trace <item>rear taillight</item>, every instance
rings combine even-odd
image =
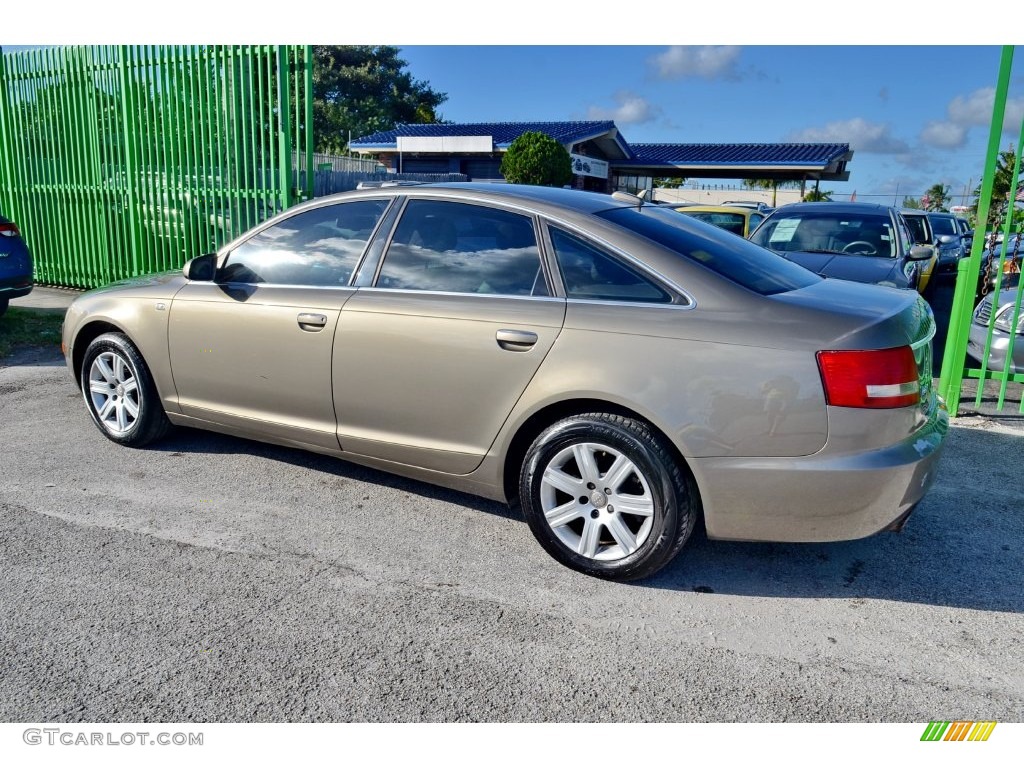
[[[816,354],[825,392],[828,405],[858,408],[895,408],[917,405],[920,398],[920,385],[917,366],[913,352],[910,346],[878,350],[857,350],[821,351]]]
[[[12,237],[16,237],[20,235],[20,233],[16,225],[12,222],[8,222],[6,223],[0,223],[0,236]]]

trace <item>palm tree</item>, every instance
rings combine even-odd
[[[949,199],[950,186],[938,183],[931,186],[922,198],[926,210],[934,212],[943,212],[947,211],[947,203]]]
[[[773,195],[772,202],[773,207],[777,207],[777,190],[780,188],[794,188],[800,186],[800,181],[785,181],[766,179],[745,179],[743,182],[744,187],[751,189],[757,189],[772,190]]]
[[[822,191],[817,188],[813,188],[806,193],[803,199],[804,202],[831,202],[833,191],[827,190]]]

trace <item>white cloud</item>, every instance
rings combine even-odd
[[[922,130],[920,136],[922,143],[933,147],[945,149],[959,149],[966,145],[968,131],[967,127],[950,121],[930,121]]]
[[[613,96],[617,106],[610,109],[598,106],[589,106],[587,114],[589,120],[612,120],[619,124],[640,124],[649,122],[657,118],[662,112],[661,108],[652,105],[644,98],[634,93],[627,91],[620,91]]]
[[[737,46],[671,46],[665,51],[651,58],[650,63],[662,79],[680,79],[688,77],[698,77],[711,80],[718,79],[740,79],[736,69],[741,49]]]
[[[962,147],[966,144],[968,129],[975,127],[988,127],[991,121],[995,97],[995,87],[983,87],[968,94],[955,96],[947,106],[947,119],[943,121],[934,121],[927,124],[921,134],[921,141],[932,146],[945,149]],[[1007,100],[1003,129],[1005,133],[1016,134],[1024,116],[1024,99],[1019,98]]]
[[[889,123],[874,123],[861,118],[854,118],[849,120],[832,122],[822,127],[810,128],[792,133],[787,137],[787,141],[804,142],[836,142],[849,143],[852,150],[871,154],[898,155],[908,154],[911,150],[907,142],[892,135]]]

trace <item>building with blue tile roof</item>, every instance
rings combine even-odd
[[[653,178],[770,179],[805,182],[849,180],[848,166],[853,154],[847,143],[698,143],[676,144],[645,143],[629,144],[612,121],[591,121],[404,124],[351,141],[351,151],[372,155],[393,171],[408,173],[461,173],[476,181],[503,181],[500,171],[501,157],[515,139],[529,131],[544,132],[566,147],[573,159],[574,187],[599,191],[651,189]]]

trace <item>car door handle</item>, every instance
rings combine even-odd
[[[506,329],[501,329],[496,332],[496,339],[499,347],[508,351],[527,351],[535,345],[538,340],[538,334],[529,331]]]
[[[300,313],[297,317],[297,321],[300,328],[305,331],[313,332],[317,332],[321,330],[326,326],[327,318],[325,315],[312,313]]]

